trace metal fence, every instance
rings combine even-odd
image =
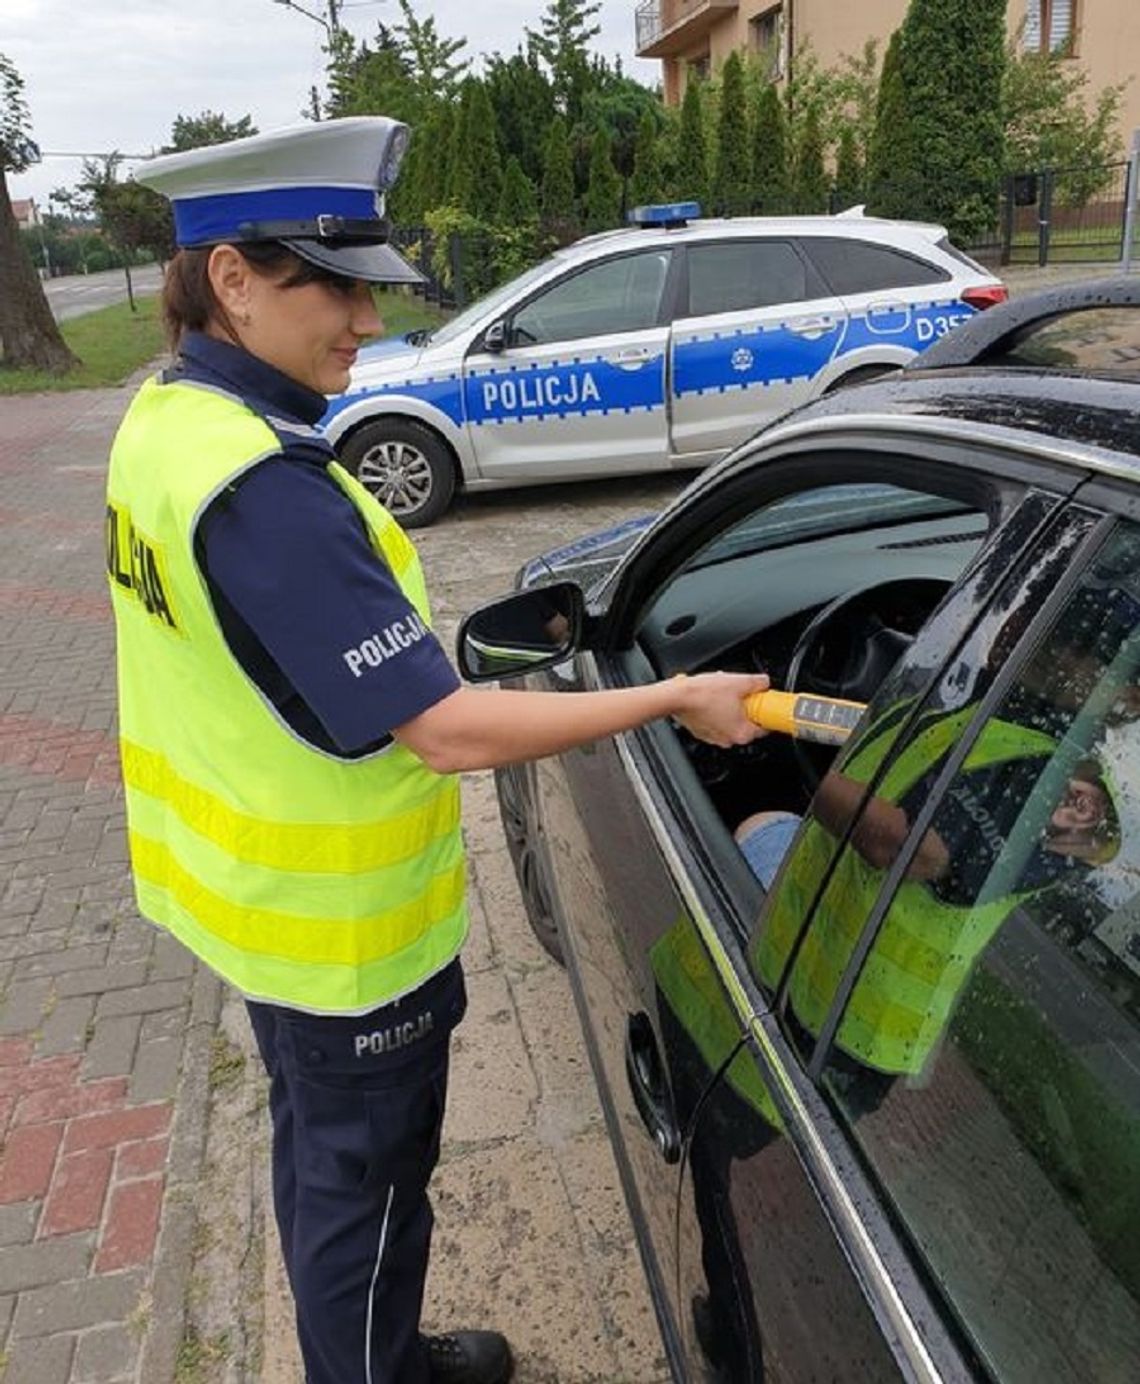
[[[935,203],[960,209],[965,196],[973,223],[984,228],[971,235],[953,230],[953,216],[948,212],[929,218],[949,221],[956,244],[976,258],[996,266],[1061,263],[1103,263],[1107,267],[1122,262],[1130,196],[1135,196],[1136,185],[1130,161],[1065,169],[1047,168],[1012,174],[993,184],[964,193],[950,188]],[[869,213],[904,219],[925,219],[929,215],[914,209],[930,205],[929,188],[888,183],[867,197]],[[865,198],[860,193],[832,191],[827,209],[835,213]]]
[[[996,239],[999,264],[1035,264],[1044,266],[1052,262],[1120,263],[1123,255],[1128,202],[1132,185],[1129,161],[1106,165],[1071,169],[1046,169],[1014,175],[1006,180],[1002,190],[1002,215]],[[993,240],[986,246],[967,248],[992,250]]]
[[[415,291],[427,302],[433,303],[446,310],[463,306],[468,299],[463,291],[463,282],[461,272],[458,281],[459,294],[456,293],[456,276],[452,273],[440,273],[435,238],[426,226],[392,227],[390,237],[391,244],[425,276],[425,283]],[[449,248],[462,259],[462,246]]]

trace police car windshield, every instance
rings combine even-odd
[[[550,257],[486,295],[458,314],[429,336],[425,344],[438,345],[444,344],[460,336],[488,316],[493,316],[496,310],[514,299],[532,284],[546,276],[555,260]]]

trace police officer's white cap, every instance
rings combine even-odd
[[[355,117],[303,124],[226,143],[155,158],[139,166],[134,178],[171,199],[178,246],[194,248],[226,243],[281,241],[303,258],[345,276],[378,282],[419,283],[423,277],[386,243],[388,235],[383,196],[395,181],[408,139],[408,126],[384,117]]]

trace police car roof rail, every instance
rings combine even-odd
[[[1002,303],[976,315],[922,352],[905,369],[910,372],[978,365],[999,357],[1029,328],[1055,318],[1096,308],[1140,306],[1140,280],[1118,276],[1100,280],[1050,289]]]

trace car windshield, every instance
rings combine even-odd
[[[839,532],[836,521],[842,521],[842,531],[846,532],[921,519],[973,512],[958,501],[905,492],[891,485],[840,485],[785,498],[757,514],[751,522],[735,527],[712,542],[688,564],[687,571],[695,571],[725,561]]]
[[[552,256],[484,296],[452,318],[437,330],[428,335],[422,344],[442,345],[455,339],[513,299],[547,275],[556,258]]]

